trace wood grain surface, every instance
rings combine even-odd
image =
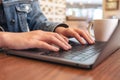
[[[0,80],[120,80],[120,50],[117,51],[117,52],[112,55],[106,60],[101,64],[94,69],[92,70],[88,70],[72,67],[59,64],[58,64],[36,60],[24,58],[8,55],[7,56],[4,52],[0,52]]]

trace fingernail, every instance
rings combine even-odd
[[[86,44],[86,42],[84,41],[82,41],[82,44]]]
[[[93,40],[90,42],[95,43],[95,41]]]
[[[59,51],[59,48],[55,48],[55,51]]]
[[[66,50],[70,49],[70,47],[68,46],[66,46],[65,49]]]
[[[71,47],[73,46],[69,45],[69,49],[73,48]]]
[[[66,45],[68,50],[69,49],[72,47],[71,45],[67,43]]]

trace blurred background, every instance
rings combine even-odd
[[[43,11],[43,12],[50,21],[57,22],[63,22],[67,23],[71,26],[73,27],[76,26],[87,26],[90,21],[96,19],[116,18],[119,19],[120,17],[120,0],[39,0],[40,6]]]

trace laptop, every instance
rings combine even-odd
[[[41,49],[36,49],[20,50],[12,50],[8,49],[6,50],[7,54],[16,55],[16,56],[20,56],[28,58],[37,59],[37,60],[46,61],[50,62],[63,64],[68,65],[69,65],[82,68],[89,69],[95,68],[95,67],[103,61],[120,48],[120,43],[119,45],[120,39],[120,20],[119,20],[115,30],[114,31],[110,38],[107,42],[97,42],[93,45],[85,44],[87,45],[82,45],[79,43],[75,41],[77,40],[73,39],[70,39],[69,43],[73,46],[71,50],[65,51],[66,50],[61,50],[58,52],[49,51]]]

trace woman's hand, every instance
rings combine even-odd
[[[81,44],[85,44],[84,38],[89,44],[93,44],[94,42],[94,41],[91,37],[87,31],[88,30],[85,30],[77,28],[67,28],[61,27],[57,27],[55,31],[56,32],[63,35],[67,37],[75,37]]]
[[[2,42],[0,42],[2,46],[1,47],[12,49],[21,49],[36,48],[40,48],[47,49],[53,51],[59,51],[59,47],[65,49],[63,50],[67,50],[71,48],[71,47],[68,43],[68,39],[62,35],[57,34],[59,33],[47,32],[39,30],[35,31],[27,32],[20,33],[16,33],[4,32],[0,32],[3,34],[0,34],[1,37],[0,37],[1,41]]]

